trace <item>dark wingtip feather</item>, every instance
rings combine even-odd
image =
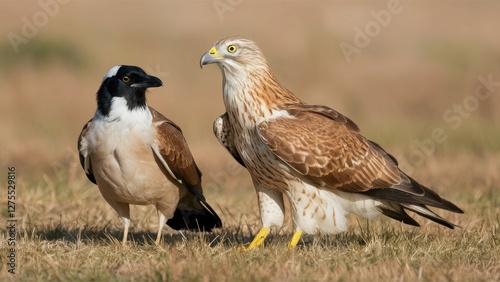
[[[424,197],[431,198],[435,201],[439,203],[439,205],[434,205],[430,203],[427,204],[443,209],[457,213],[464,213],[464,211],[457,206],[451,202],[439,196],[437,193],[430,189],[420,184],[419,184],[424,190],[425,192]]]
[[[404,191],[401,187],[395,188],[376,188],[365,191],[363,194],[370,195],[379,199],[386,200],[397,203],[404,204],[427,205],[435,207],[457,213],[464,213],[463,210],[451,202],[441,197],[434,191],[422,185],[410,177],[404,174],[410,181],[412,187],[408,187]],[[420,190],[421,194],[414,194],[412,190]]]
[[[391,218],[409,225],[420,227],[420,225],[401,208],[400,207],[398,211],[382,206],[377,206],[378,210],[383,214]]]
[[[91,182],[96,185],[97,185],[96,179],[95,178],[93,174],[87,174],[86,172],[86,175]]]
[[[410,225],[419,226],[404,210],[405,209],[412,211],[419,215],[431,220],[437,223],[452,229],[459,226],[449,222],[432,211],[426,206],[430,206],[457,213],[464,213],[463,210],[451,202],[441,197],[434,191],[420,184],[416,181],[402,172],[401,173],[407,177],[411,186],[387,188],[377,188],[368,190],[363,193],[388,202],[388,206],[384,206],[378,207],[381,213],[389,217]],[[418,195],[413,192],[418,190],[422,191]]]
[[[171,219],[167,220],[167,225],[176,230],[181,230],[185,229],[193,231],[203,231],[210,232],[213,228],[222,228],[222,221],[212,208],[205,202],[200,202],[201,206],[203,207],[202,210],[190,209],[183,209],[178,207],[174,213],[174,215]]]
[[[440,216],[435,213],[426,206],[424,205],[413,205],[403,204],[402,206],[406,209],[410,210],[418,214],[419,215],[431,220],[437,223],[447,227],[451,229],[455,229],[455,227],[457,227],[461,228],[461,227],[446,220]]]

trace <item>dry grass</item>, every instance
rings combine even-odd
[[[455,129],[443,119],[443,113],[473,93],[480,76],[492,75],[494,81],[500,81],[499,3],[493,2],[434,3],[417,1],[403,2],[404,9],[348,64],[338,46],[341,41],[352,43],[355,26],[362,27],[373,18],[369,12],[384,9],[388,1],[362,2],[318,2],[244,1],[220,21],[210,1],[91,2],[70,1],[15,55],[5,36],[0,44],[0,120],[2,152],[0,182],[6,183],[6,167],[13,164],[17,169],[17,275],[6,272],[6,226],[0,226],[0,280],[182,280],[199,281],[278,280],[479,281],[496,281],[500,279],[500,186],[500,98],[498,89]],[[232,160],[211,134],[211,123],[223,110],[220,91],[220,72],[215,68],[198,69],[198,59],[217,38],[234,34],[246,35],[259,43],[280,81],[306,101],[330,106],[353,118],[367,136],[381,144],[401,161],[402,167],[418,180],[432,187],[466,211],[465,215],[441,214],[464,229],[448,230],[419,218],[422,228],[411,228],[385,218],[369,222],[352,217],[349,232],[327,236],[306,236],[294,253],[284,248],[291,235],[289,222],[282,230],[275,230],[263,247],[249,253],[238,252],[238,247],[249,242],[260,226],[255,194],[247,173]],[[122,228],[117,216],[85,177],[76,159],[75,143],[82,126],[95,111],[94,94],[103,75],[112,65],[137,64],[164,80],[165,87],[151,91],[149,103],[179,124],[204,175],[203,182],[209,200],[222,217],[225,227],[212,234],[168,233],[160,246],[153,245],[156,215],[152,207],[132,207],[132,239],[124,249],[116,239]],[[0,34],[21,33],[23,17],[30,18],[41,9],[36,1],[0,2]],[[416,142],[428,139],[435,128],[442,128],[449,137],[418,165],[409,160]],[[0,192],[0,221],[6,222],[6,188]]]
[[[423,181],[445,174],[458,183],[455,193],[445,193],[466,211],[465,215],[444,214],[447,218],[461,225],[464,229],[449,230],[419,218],[423,228],[408,227],[386,218],[369,222],[351,217],[351,227],[347,233],[325,236],[305,236],[295,251],[289,253],[285,246],[291,235],[289,228],[274,233],[266,242],[266,246],[244,254],[237,248],[253,239],[251,235],[258,230],[258,213],[251,207],[242,207],[211,194],[211,202],[216,203],[226,227],[211,234],[181,233],[168,233],[160,246],[154,246],[156,215],[152,207],[135,207],[132,211],[133,230],[129,245],[123,248],[119,240],[122,225],[112,210],[107,206],[96,188],[88,184],[75,161],[61,171],[60,177],[47,175],[43,181],[26,185],[26,181],[21,181],[18,189],[20,213],[17,238],[18,273],[16,277],[20,280],[171,280],[208,281],[263,280],[292,280],[296,281],[329,280],[413,281],[418,279],[434,281],[493,281],[499,279],[500,264],[498,258],[500,251],[500,198],[496,184],[500,178],[490,168],[500,166],[498,155],[480,161],[476,157],[462,156],[457,159],[431,160],[429,165],[437,169]],[[465,165],[457,165],[458,162],[479,163],[472,172]],[[0,280],[12,278],[6,271],[4,262]],[[236,217],[243,213],[249,215],[244,221]]]

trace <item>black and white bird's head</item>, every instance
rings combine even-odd
[[[97,93],[97,114],[108,118],[111,114],[120,115],[120,112],[138,110],[147,108],[146,101],[146,89],[152,87],[157,87],[162,86],[162,81],[157,77],[146,74],[144,70],[136,66],[119,65],[110,69],[104,77],[100,87]]]

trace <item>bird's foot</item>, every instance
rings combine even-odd
[[[302,235],[302,231],[300,230],[296,230],[293,235],[292,238],[288,244],[288,250],[293,250],[296,246],[300,239]]]
[[[270,227],[262,227],[255,237],[254,238],[250,245],[248,247],[241,249],[246,252],[247,252],[257,247],[263,243],[265,239],[268,235],[270,231]]]

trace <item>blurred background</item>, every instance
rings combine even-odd
[[[307,103],[328,105],[353,119],[361,128],[364,135],[380,144],[399,159],[403,168],[430,185],[440,186],[441,191],[453,190],[458,183],[454,176],[472,171],[478,162],[485,164],[478,173],[479,178],[484,174],[496,175],[499,171],[500,131],[500,3],[493,1],[418,1],[406,2],[384,1],[266,1],[230,0],[200,1],[67,1],[46,0],[42,1],[0,1],[0,91],[1,167],[15,165],[22,183],[19,194],[41,186],[51,187],[69,172],[76,179],[60,189],[83,189],[99,198],[98,192],[86,179],[77,161],[76,141],[84,123],[93,116],[95,109],[95,94],[105,73],[113,66],[120,64],[137,65],[163,80],[165,87],[152,89],[148,97],[149,104],[177,123],[182,129],[201,170],[208,197],[219,210],[231,209],[228,205],[256,210],[255,194],[247,173],[233,161],[212,134],[212,121],[223,112],[220,70],[214,65],[199,68],[199,59],[218,39],[231,35],[241,35],[257,41],[279,81]],[[482,88],[483,100],[475,98],[476,89],[489,80],[490,85]],[[237,216],[244,212],[233,210]]]

